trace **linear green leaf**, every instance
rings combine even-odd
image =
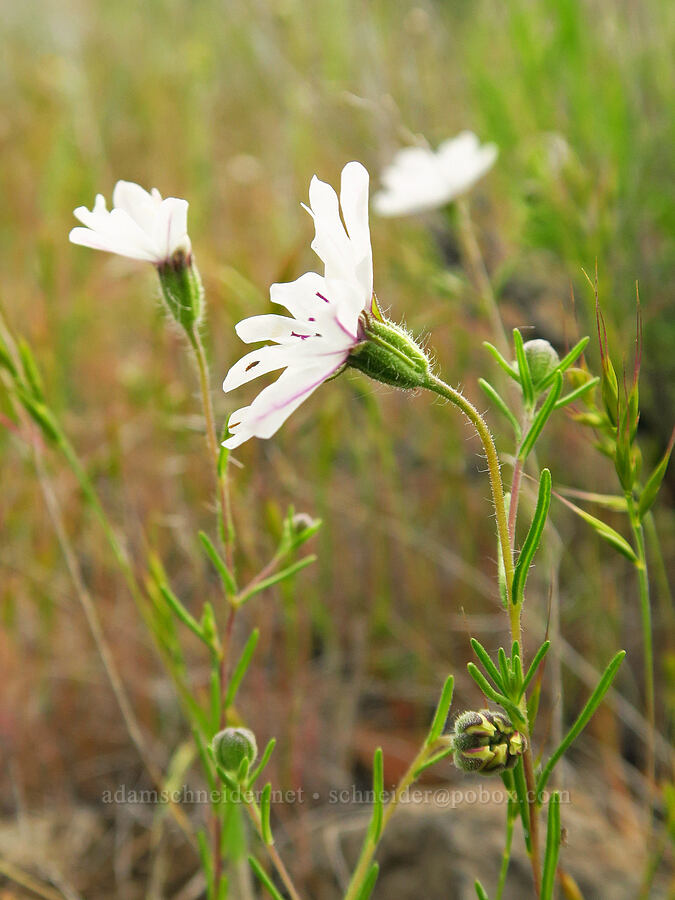
[[[538,411],[527,434],[521,444],[518,454],[520,460],[525,461],[527,457],[533,448],[560,396],[562,389],[562,375],[558,372],[555,382]]]
[[[657,497],[662,482],[667,470],[669,461],[675,440],[675,428],[670,439],[669,444],[664,455],[647,480],[640,496],[638,510],[639,518],[643,519],[654,503]]]
[[[543,468],[540,477],[537,503],[533,518],[515,568],[512,587],[512,601],[514,605],[520,605],[523,601],[525,585],[532,560],[539,545],[546,521],[550,504],[551,494],[551,479],[550,470]]]
[[[497,349],[490,343],[484,340],[483,346],[488,350],[499,365],[511,378],[517,382],[519,382],[519,374],[517,370],[507,362]]]
[[[249,665],[257,644],[259,637],[259,629],[255,628],[251,633],[244,647],[231,677],[224,703],[225,709],[228,709],[234,701],[237,691]]]
[[[384,788],[383,765],[383,755],[382,748],[378,747],[374,753],[373,766],[373,782],[374,802],[371,822],[369,828],[369,834],[372,840],[377,843],[381,835],[383,822],[383,794]]]
[[[262,755],[260,762],[250,775],[248,781],[248,788],[251,788],[264,769],[270,758],[276,744],[276,738],[272,738],[268,743]]]
[[[249,589],[244,591],[239,597],[237,601],[237,605],[242,605],[253,596],[270,587],[292,576],[317,560],[317,556],[313,554],[306,557],[278,572],[268,578],[262,580]]]
[[[520,758],[513,770],[513,783],[520,814],[527,851],[530,852],[531,848],[529,812],[529,808],[527,800],[527,789],[523,766],[522,758]]]
[[[523,681],[519,699],[526,691],[532,679],[535,675],[541,662],[550,648],[550,641],[546,640],[541,646],[533,658]]]
[[[556,493],[557,498],[572,510],[592,527],[598,534],[601,537],[609,543],[624,556],[634,563],[636,563],[638,559],[633,549],[626,539],[616,531],[601,520],[593,516],[564,497]]]
[[[626,653],[622,650],[617,652],[606,668],[596,688],[574,723],[548,761],[541,773],[537,782],[537,792],[538,798],[544,789],[556,764],[572,743],[584,728],[600,704],[611,684]]]
[[[503,694],[495,691],[474,663],[470,662],[467,665],[467,669],[470,675],[482,690],[486,697],[504,708],[509,714],[514,724],[525,724],[522,714],[516,704]]]
[[[476,655],[480,660],[488,673],[493,680],[498,690],[505,692],[506,686],[503,684],[501,675],[488,653],[483,646],[477,639],[471,638],[470,643]]]
[[[199,538],[209,558],[219,574],[226,591],[232,595],[236,594],[237,590],[236,581],[223,560],[209,537],[204,531],[199,531]]]
[[[454,747],[451,745],[433,756],[428,760],[417,768],[414,773],[414,778],[417,779],[422,773],[447,757],[454,752]]]
[[[577,400],[595,387],[595,386],[601,382],[599,377],[594,377],[583,385],[563,396],[555,403],[554,408],[556,410],[564,407]]]
[[[506,403],[492,385],[483,378],[479,378],[478,384],[487,396],[509,421],[514,429],[518,441],[520,440],[521,434],[521,429],[517,419]]]
[[[529,364],[524,349],[523,340],[519,330],[516,327],[513,331],[513,339],[515,352],[518,365],[519,378],[522,390],[524,403],[527,407],[531,407],[534,403],[534,389]]]
[[[363,883],[356,897],[356,900],[369,900],[376,883],[379,872],[379,865],[377,862],[373,862]]]
[[[583,352],[590,339],[587,335],[579,341],[560,361],[554,370],[543,380],[539,386],[539,390],[543,390],[553,383],[557,373],[562,373],[572,366],[578,357]]]
[[[476,880],[474,884],[475,889],[478,900],[489,900],[488,894],[487,894],[480,881]]]
[[[426,739],[426,744],[431,747],[442,734],[446,724],[452,699],[454,683],[454,678],[450,674],[445,682],[439,699],[431,726]]]
[[[202,641],[208,644],[200,625],[188,611],[167,584],[160,583],[158,586],[163,597],[177,617],[181,621]]]
[[[549,803],[547,826],[547,834],[541,890],[541,900],[552,900],[554,891],[556,871],[561,838],[560,815],[560,796],[558,792],[554,792]]]
[[[267,782],[262,792],[260,803],[261,825],[261,837],[266,845],[271,846],[274,842],[270,824],[271,804],[271,783]]]
[[[284,900],[283,896],[277,889],[256,858],[249,854],[248,860],[251,867],[259,880],[273,899],[274,900]]]

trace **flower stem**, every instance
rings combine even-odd
[[[491,432],[478,410],[459,392],[434,375],[429,374],[424,386],[456,405],[473,424],[483,445],[487,462],[497,525],[498,536],[504,564],[507,592],[507,598],[512,640],[521,641],[520,606],[511,603],[511,591],[514,571],[513,558],[511,547],[500,464]]]
[[[210,390],[208,364],[204,347],[199,331],[196,327],[189,337],[193,349],[198,370],[201,396],[205,424],[207,447],[212,460],[216,485],[216,493],[221,523],[220,530],[226,554],[226,560],[229,570],[233,572],[233,561],[234,527],[231,506],[227,465],[223,474],[220,473],[220,451]]]

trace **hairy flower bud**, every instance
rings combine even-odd
[[[247,760],[250,766],[255,760],[258,753],[255,735],[248,729],[240,727],[228,727],[215,735],[212,741],[212,746],[216,760],[228,773],[237,773],[243,760]]]
[[[523,348],[529,367],[533,383],[535,387],[545,379],[556,367],[560,361],[558,354],[549,342],[543,339],[534,339],[524,343]]]
[[[403,327],[384,318],[380,313],[373,298],[372,311],[362,311],[359,320],[359,335],[362,340],[351,352],[346,361],[347,365],[358,369],[373,379],[405,389],[414,389],[424,385],[430,372],[430,362],[425,352]]]
[[[455,720],[453,732],[454,762],[457,767],[468,772],[479,772],[483,774],[493,774],[512,768],[527,748],[527,740],[521,732],[517,731],[504,713],[486,710],[464,712]]]
[[[201,320],[203,312],[203,289],[201,279],[191,253],[178,248],[170,258],[157,266],[163,298],[171,314],[178,324],[190,335]]]

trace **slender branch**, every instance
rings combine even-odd
[[[647,835],[648,845],[651,844],[651,837],[653,826],[653,807],[655,779],[655,698],[652,620],[648,572],[644,532],[631,491],[626,496],[629,518],[635,544],[638,560],[635,566],[638,579],[644,652],[644,666],[646,717],[649,725],[646,744],[647,749],[646,762],[648,817]]]
[[[428,375],[425,387],[450,401],[459,408],[474,426],[482,443],[486,456],[496,518],[498,535],[504,565],[507,589],[508,608],[512,640],[521,641],[520,606],[511,603],[511,592],[514,569],[500,465],[492,435],[486,423],[476,408],[459,392],[434,375]]]
[[[230,496],[228,470],[226,461],[226,471],[221,475],[219,470],[220,450],[210,389],[208,367],[205,350],[198,329],[194,329],[190,339],[198,369],[201,398],[205,422],[206,440],[214,471],[220,518],[222,516],[222,537],[225,548],[227,566],[233,572],[234,529]]]

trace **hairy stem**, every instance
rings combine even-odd
[[[487,462],[497,525],[498,536],[504,564],[507,589],[507,598],[512,640],[521,641],[520,606],[511,603],[511,590],[514,568],[505,503],[504,492],[500,464],[491,432],[478,410],[459,392],[431,373],[427,378],[425,387],[448,400],[460,409],[474,426],[483,445]]]

